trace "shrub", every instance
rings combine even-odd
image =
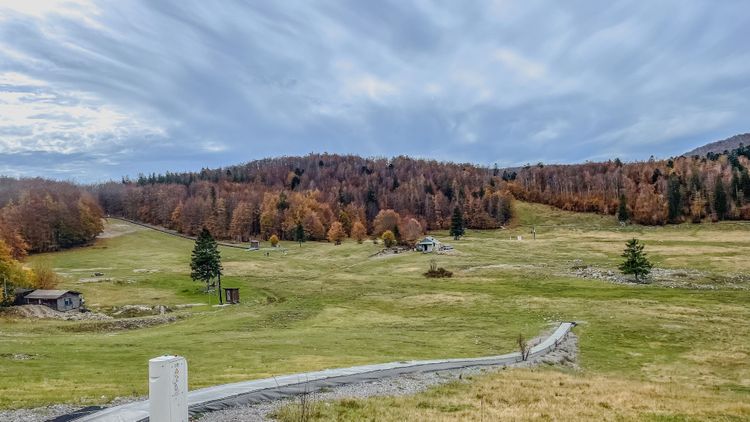
[[[436,261],[432,260],[430,264],[430,268],[424,275],[425,277],[430,278],[448,278],[452,277],[453,273],[449,271],[442,267],[438,267]]]
[[[33,283],[35,288],[42,289],[53,289],[58,286],[60,279],[59,275],[53,271],[49,261],[45,260],[37,260],[32,266],[34,277]]]
[[[271,242],[272,247],[277,247],[279,243],[279,239],[277,235],[275,234],[273,234],[269,239],[270,244]]]
[[[396,243],[396,239],[394,234],[391,230],[386,230],[381,236],[386,248],[390,248],[391,247]]]

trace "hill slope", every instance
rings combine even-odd
[[[746,133],[742,134],[739,134],[726,139],[710,143],[694,149],[682,155],[689,157],[696,155],[700,156],[704,156],[709,153],[721,153],[725,151],[730,151],[739,147],[741,144],[746,145],[750,145],[750,133]]]

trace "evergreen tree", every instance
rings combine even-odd
[[[721,177],[717,177],[716,183],[714,189],[714,210],[718,219],[722,220],[726,217],[727,211],[727,195]]]
[[[223,304],[221,293],[221,277],[223,268],[221,264],[220,253],[216,242],[211,235],[207,228],[203,228],[196,240],[191,259],[191,278],[195,281],[199,280],[206,283],[206,290],[208,291],[210,282],[215,276],[218,280],[218,290],[219,302]]]
[[[677,175],[671,174],[668,180],[668,221],[671,223],[678,223],[682,214],[682,205],[681,184]]]
[[[743,193],[744,199],[746,201],[750,201],[750,175],[747,169],[742,169],[740,177],[740,189]]]
[[[730,184],[730,194],[732,199],[738,206],[741,205],[742,198],[741,191],[741,185],[739,171],[732,171],[732,178]]]
[[[295,230],[295,241],[297,241],[301,247],[303,242],[305,241],[305,232],[302,223],[298,223]]]
[[[465,233],[465,229],[463,217],[462,213],[459,207],[457,205],[454,209],[451,221],[450,235],[454,237],[454,240],[458,240]]]
[[[617,217],[619,221],[624,222],[628,221],[630,217],[628,212],[626,196],[623,194],[620,196],[617,214]]]
[[[618,267],[622,272],[624,274],[634,274],[637,283],[640,277],[648,275],[653,266],[648,260],[645,253],[643,251],[644,245],[634,238],[626,242],[626,248],[621,256],[626,260]]]

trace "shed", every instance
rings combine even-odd
[[[17,305],[21,305],[25,304],[24,300],[26,295],[27,295],[35,290],[34,289],[20,288],[16,288],[14,291],[15,301],[14,299],[14,304]]]
[[[225,288],[225,302],[228,304],[238,304],[240,300],[239,299],[239,288]]]
[[[250,240],[250,245],[249,250],[259,250],[260,248],[260,241],[256,240]]]
[[[28,304],[33,304],[44,305],[59,311],[66,311],[80,308],[83,302],[82,295],[80,292],[65,290],[46,290],[38,289],[24,296],[23,303]]]
[[[439,250],[441,242],[434,238],[435,237],[428,236],[418,243],[417,243],[416,247],[417,251],[421,251],[422,252],[427,253]]]

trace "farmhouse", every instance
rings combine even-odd
[[[441,242],[434,238],[430,236],[426,237],[416,245],[416,250],[422,252],[427,253],[439,250],[441,245]]]
[[[37,289],[23,296],[22,302],[25,304],[33,304],[44,305],[59,311],[65,311],[77,309],[81,307],[83,301],[81,293],[75,291],[63,290],[45,290]]]

